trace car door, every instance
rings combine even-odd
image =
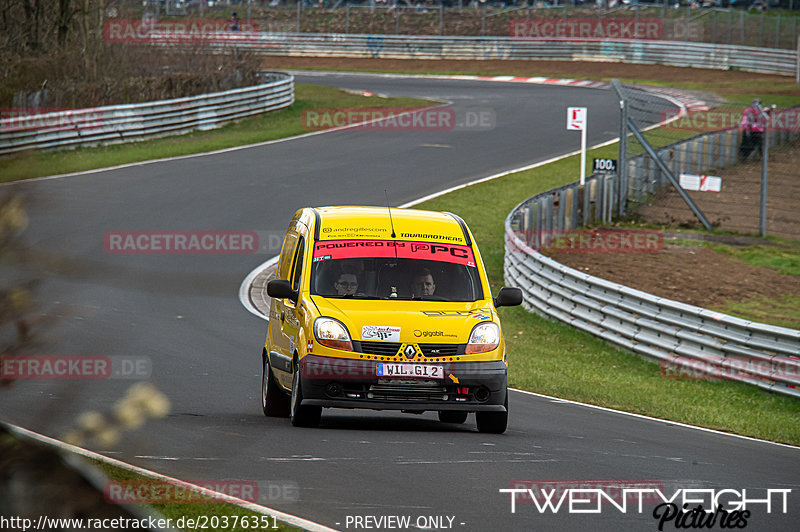
[[[270,362],[277,380],[284,386],[291,387],[292,373],[291,363],[293,359],[301,325],[297,310],[297,304],[289,299],[272,300],[275,309],[270,319],[271,334],[273,341],[270,356]],[[305,257],[305,239],[303,235],[296,231],[298,227],[290,228],[285,239],[280,262],[276,277],[290,280],[293,290],[299,290]]]

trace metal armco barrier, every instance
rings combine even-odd
[[[290,33],[260,33],[245,37],[229,36],[230,44],[253,49],[267,55],[404,59],[502,60],[541,60],[617,62],[745,71],[792,76],[797,74],[798,51],[691,42],[630,40],[623,41],[550,39],[529,40],[506,37],[479,37]]]
[[[31,149],[55,149],[118,143],[216,128],[228,122],[264,112],[289,107],[294,101],[294,78],[290,75],[279,73],[264,74],[266,84],[191,97],[145,103],[60,111],[37,115],[26,115],[0,119],[0,154],[7,154]]]
[[[753,322],[656,296],[583,273],[560,264],[536,251],[545,235],[576,229],[590,223],[610,220],[615,210],[617,180],[615,175],[594,175],[587,179],[583,191],[574,183],[533,196],[516,207],[508,216],[505,223],[505,282],[523,289],[525,307],[547,317],[553,318],[588,332],[613,344],[659,361],[668,367],[697,368],[711,376],[744,382],[772,391],[800,398],[800,331]],[[739,137],[736,129],[700,135],[657,150],[663,160],[678,173],[728,164],[736,161]],[[667,182],[645,156],[638,156],[629,160],[630,170],[629,197],[652,192]],[[773,132],[771,143],[798,137],[798,132]]]

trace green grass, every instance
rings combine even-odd
[[[296,88],[296,102],[289,108],[264,114],[214,130],[145,141],[101,147],[49,152],[32,151],[0,159],[0,182],[14,181],[36,177],[76,172],[168,157],[200,153],[289,137],[309,132],[302,122],[303,111],[318,109],[380,107],[418,107],[430,105],[429,101],[410,98],[390,98],[368,97],[347,93],[335,88],[321,86],[298,84]]]
[[[774,269],[786,275],[800,276],[800,241],[774,237],[769,237],[769,241],[775,243],[771,245],[732,246],[708,243],[710,248],[730,256],[744,263]]]
[[[800,328],[800,296],[792,295],[787,295],[777,300],[763,297],[757,297],[746,302],[729,302],[713,309],[745,319],[777,326],[795,329]]]
[[[669,239],[669,244],[695,248],[706,248],[728,256],[737,261],[753,266],[769,268],[788,276],[800,277],[800,240],[795,240],[767,235],[765,244],[751,245],[731,245],[703,239],[703,237],[716,237],[737,236],[737,235],[716,230],[709,234],[699,230],[667,228],[663,226],[637,222],[624,221],[613,224],[618,227],[640,228],[672,232],[686,237],[674,236]],[[747,320],[794,329],[800,329],[800,296],[786,295],[778,299],[771,299],[759,296],[745,302],[729,302],[723,305],[708,308]]]
[[[219,520],[227,518],[227,526],[210,526],[206,526],[204,530],[223,530],[231,532],[250,532],[254,530],[277,530],[283,532],[297,531],[298,529],[276,520],[275,516],[267,515],[251,511],[233,504],[223,503],[191,503],[181,504],[176,501],[175,503],[157,504],[148,505],[165,518],[172,519],[173,527],[178,522],[187,523],[190,519],[199,524],[204,520],[213,516]],[[138,487],[152,483],[155,490],[159,490],[165,483],[159,480],[155,480],[101,461],[94,461],[95,465],[99,467],[109,480],[123,483],[131,482],[133,487]],[[200,525],[192,527],[184,526],[180,529],[188,531],[203,530]],[[198,493],[195,497],[185,496],[186,500],[199,500],[204,498]],[[232,526],[235,521],[238,526]],[[241,526],[244,521],[247,526]]]
[[[568,399],[780,442],[800,444],[800,400],[772,394],[740,383],[676,380],[662,377],[659,365],[612,347],[590,335],[563,324],[553,322],[518,308],[501,310],[504,333],[509,349],[509,381],[511,386]],[[503,278],[503,233],[504,219],[517,203],[530,196],[574,180],[578,171],[578,157],[574,156],[551,164],[459,190],[421,204],[419,208],[457,212],[462,216],[475,234],[495,293]],[[587,157],[613,156],[616,147],[610,146],[591,151]],[[493,198],[487,205],[486,198]]]

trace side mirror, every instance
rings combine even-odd
[[[288,299],[296,303],[298,299],[298,291],[292,289],[290,281],[282,279],[276,279],[268,282],[267,287],[267,293],[270,297],[280,299]]]
[[[523,295],[521,289],[516,287],[502,287],[497,295],[494,299],[494,304],[496,308],[507,306],[516,306],[521,304],[523,300]]]

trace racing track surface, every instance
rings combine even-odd
[[[657,530],[656,522],[647,512],[623,514],[607,506],[601,515],[542,515],[530,504],[520,504],[512,515],[508,495],[497,492],[518,480],[618,480],[659,482],[668,496],[679,488],[800,488],[800,454],[797,449],[737,438],[513,392],[509,430],[500,436],[478,434],[471,417],[464,426],[442,426],[431,413],[420,416],[373,412],[325,411],[320,429],[294,429],[286,419],[264,419],[259,407],[260,355],[266,323],[243,310],[236,295],[243,276],[278,251],[256,255],[113,255],[104,251],[103,236],[110,230],[250,230],[282,234],[293,210],[304,205],[343,204],[384,204],[384,188],[394,205],[507,169],[530,164],[578,148],[578,133],[565,131],[565,107],[589,106],[589,145],[616,137],[617,103],[611,91],[517,84],[316,74],[298,76],[298,82],[315,82],[388,94],[451,99],[456,107],[490,109],[497,118],[492,131],[377,132],[339,131],[223,153],[141,165],[15,186],[28,194],[30,223],[24,239],[34,254],[42,311],[55,320],[41,339],[41,354],[146,357],[152,362],[152,381],[171,398],[172,414],[126,436],[120,446],[97,450],[116,458],[190,481],[222,479],[267,481],[290,488],[280,496],[276,491],[262,492],[261,504],[345,530],[348,516],[451,516],[456,530]],[[0,419],[56,437],[73,425],[77,414],[87,409],[108,409],[131,381],[115,380],[89,381],[19,381],[13,388],[0,390]],[[799,511],[796,490],[789,498],[789,514],[759,512],[750,518],[749,530],[792,530]]]

